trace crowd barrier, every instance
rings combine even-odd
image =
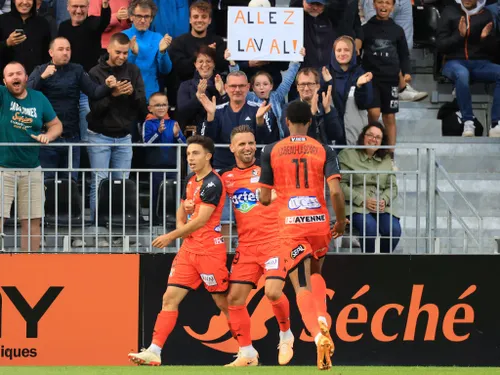
[[[60,144],[54,143],[49,146],[68,148],[68,168],[42,169],[45,178],[43,184],[36,185],[40,191],[31,189],[31,183],[39,171],[31,169],[0,169],[0,217],[4,217],[5,190],[2,176],[8,172],[18,172],[15,177],[15,201],[21,198],[17,194],[21,173],[25,172],[29,181],[28,200],[33,203],[32,195],[45,197],[39,234],[28,219],[24,232],[22,221],[18,220],[18,205],[14,204],[1,232],[1,251],[21,252],[22,237],[29,237],[26,251],[32,251],[33,243],[40,244],[40,252],[103,253],[129,252],[140,253],[161,253],[176,252],[182,242],[178,240],[166,249],[152,249],[151,242],[155,237],[172,229],[175,224],[175,215],[180,199],[186,168],[183,169],[185,145],[173,144],[160,146],[176,147],[176,169],[154,169],[145,165],[128,169],[95,169],[74,167],[72,157],[73,147],[102,147],[103,145]],[[354,175],[363,175],[365,196],[367,179],[375,179],[378,187],[381,175],[396,174],[397,185],[390,184],[390,192],[397,191],[398,195],[393,205],[399,213],[402,232],[401,238],[395,251],[401,253],[440,253],[445,249],[448,253],[467,252],[470,243],[482,250],[482,219],[436,159],[434,149],[426,147],[396,147],[396,154],[400,150],[413,152],[412,167],[406,170],[388,171],[341,171],[351,182]],[[478,223],[473,228],[458,215],[438,186],[437,181],[438,173],[446,178],[462,200],[464,207],[469,207]],[[363,252],[366,247],[367,236],[361,236],[351,224],[342,239],[331,243],[330,251],[336,253],[346,252],[350,253]],[[438,199],[447,210],[447,232],[438,232],[436,220]],[[238,244],[234,225],[228,225],[228,233],[225,238],[230,254]],[[400,239],[392,237],[392,220],[389,236],[375,236],[375,252],[380,252],[380,242],[386,238],[391,245]],[[110,147],[132,147],[145,152],[159,146],[146,144],[111,144]],[[98,186],[96,196],[95,215],[91,215],[89,192],[92,185]],[[353,211],[353,202],[347,202],[346,212],[349,217]],[[79,177],[77,181],[68,178],[69,174],[78,173]],[[14,146],[48,147],[32,144],[19,144]],[[154,191],[154,183],[160,180],[158,191]],[[334,214],[329,203],[332,225],[334,220]],[[0,144],[0,152],[2,147],[13,147],[14,145]],[[229,223],[233,222],[232,206]],[[457,227],[464,237],[456,234]],[[97,179],[97,173],[103,174]]]

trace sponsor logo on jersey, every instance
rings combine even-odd
[[[214,275],[212,274],[200,274],[200,276],[204,283],[208,286],[216,286],[217,284],[217,282]]]
[[[259,174],[258,169],[254,169],[253,171],[252,169],[252,175],[254,176],[258,176]]]
[[[217,225],[214,229],[215,232],[219,232],[220,234],[221,230],[221,225],[219,225],[221,224]]]
[[[321,215],[317,215],[295,216],[289,216],[285,217],[285,224],[307,224],[312,223],[325,222],[326,220],[326,215],[322,214]]]
[[[257,205],[257,198],[255,193],[249,189],[245,188],[241,188],[236,190],[231,198],[233,204],[235,209],[243,213],[247,213]]]
[[[206,187],[207,189],[212,187],[216,187],[215,186],[214,182],[209,182]]]
[[[290,198],[288,204],[288,208],[291,210],[295,210],[316,209],[321,208],[321,206],[316,196],[295,196]]]
[[[217,245],[225,244],[224,243],[224,238],[222,235],[221,237],[217,237],[212,240],[214,240],[214,244]]]
[[[291,251],[290,256],[292,260],[295,260],[299,255],[305,251],[305,247],[303,245],[299,245]]]

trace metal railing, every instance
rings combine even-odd
[[[94,253],[135,252],[176,252],[181,243],[180,239],[163,250],[150,247],[152,240],[157,236],[172,230],[175,225],[175,214],[180,201],[183,176],[181,172],[183,145],[177,144],[108,144],[72,144],[54,143],[49,146],[68,148],[68,168],[43,169],[43,172],[54,172],[53,195],[41,206],[45,211],[40,220],[40,252],[75,252]],[[399,149],[410,149],[417,152],[411,169],[400,171],[341,171],[343,175],[348,175],[351,188],[354,174],[363,175],[363,198],[367,197],[367,176],[376,174],[377,208],[380,201],[380,178],[385,175],[396,175],[397,187],[390,182],[390,197],[397,188],[397,198],[390,204],[400,211],[401,238],[393,237],[393,221],[390,222],[389,236],[380,236],[380,216],[383,211],[375,210],[377,236],[361,236],[351,223],[342,240],[333,241],[330,251],[351,253],[362,252],[367,249],[367,241],[375,240],[375,253],[381,252],[381,244],[387,241],[391,250],[395,242],[400,241],[395,252],[414,253],[441,253],[441,241],[447,240],[449,253],[459,251],[451,243],[457,239],[452,236],[451,223],[454,218],[465,232],[463,252],[468,252],[468,238],[481,250],[483,241],[483,225],[481,217],[443,167],[436,161],[434,149],[426,147],[396,146],[396,156]],[[150,168],[110,169],[77,168],[73,166],[72,153],[74,147],[104,147],[102,146],[143,148],[160,147],[176,147],[176,168],[159,170]],[[23,236],[27,237],[27,251],[33,251],[31,239],[36,235],[30,220],[19,229],[18,206],[14,205],[12,218],[2,226],[0,251],[19,252]],[[479,222],[476,234],[464,221],[450,203],[437,183],[437,171],[452,187],[454,191],[472,212]],[[96,175],[88,177],[90,172],[105,172],[109,178],[106,193],[99,189],[96,196],[95,215],[91,218],[87,194],[88,187],[99,182]],[[449,225],[447,236],[438,235],[436,221],[436,197],[446,204]],[[0,170],[0,217],[5,217],[4,208],[6,199],[2,176],[6,172],[26,172],[33,173],[33,169],[4,169]],[[229,225],[226,240],[228,251],[234,251],[237,241],[234,225]],[[155,173],[160,173],[163,186],[155,203],[152,198],[154,191],[153,177]],[[78,171],[81,175],[77,185],[71,183],[63,184],[64,179],[59,176]],[[0,144],[0,152],[3,147],[47,147],[39,144],[5,144]],[[16,174],[13,200],[18,201],[19,178]],[[349,200],[346,204],[346,214],[352,216],[354,203]],[[81,216],[76,215],[74,197],[80,200]],[[47,187],[42,184],[40,193],[45,196]],[[363,220],[362,232],[366,233],[366,216]],[[176,173],[176,179],[167,178],[167,173]],[[61,194],[60,185],[67,189],[67,194]],[[29,186],[27,200],[31,202],[31,190]],[[233,214],[231,206],[229,223],[233,222]],[[127,192],[132,185],[133,197]],[[342,148],[364,148],[357,146],[346,146]],[[134,212],[127,211],[131,203]],[[59,206],[64,198],[67,205]],[[116,204],[116,195],[122,200]],[[100,201],[99,194],[106,198]],[[426,182],[423,190],[422,179]],[[425,226],[420,221],[425,219]],[[105,207],[100,207],[104,201]]]

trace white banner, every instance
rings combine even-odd
[[[242,61],[258,60],[263,61],[304,61],[299,52],[303,45],[304,28],[303,23],[303,8],[246,7],[228,7],[228,48],[231,54],[231,60]]]

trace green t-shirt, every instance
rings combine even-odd
[[[0,143],[37,143],[30,135],[40,135],[43,124],[51,121],[56,118],[56,114],[52,106],[44,94],[38,91],[27,89],[27,96],[23,99],[19,99],[12,96],[5,86],[0,86]],[[2,146],[0,149],[0,167],[11,168],[35,168],[40,165],[39,158],[39,147]]]

